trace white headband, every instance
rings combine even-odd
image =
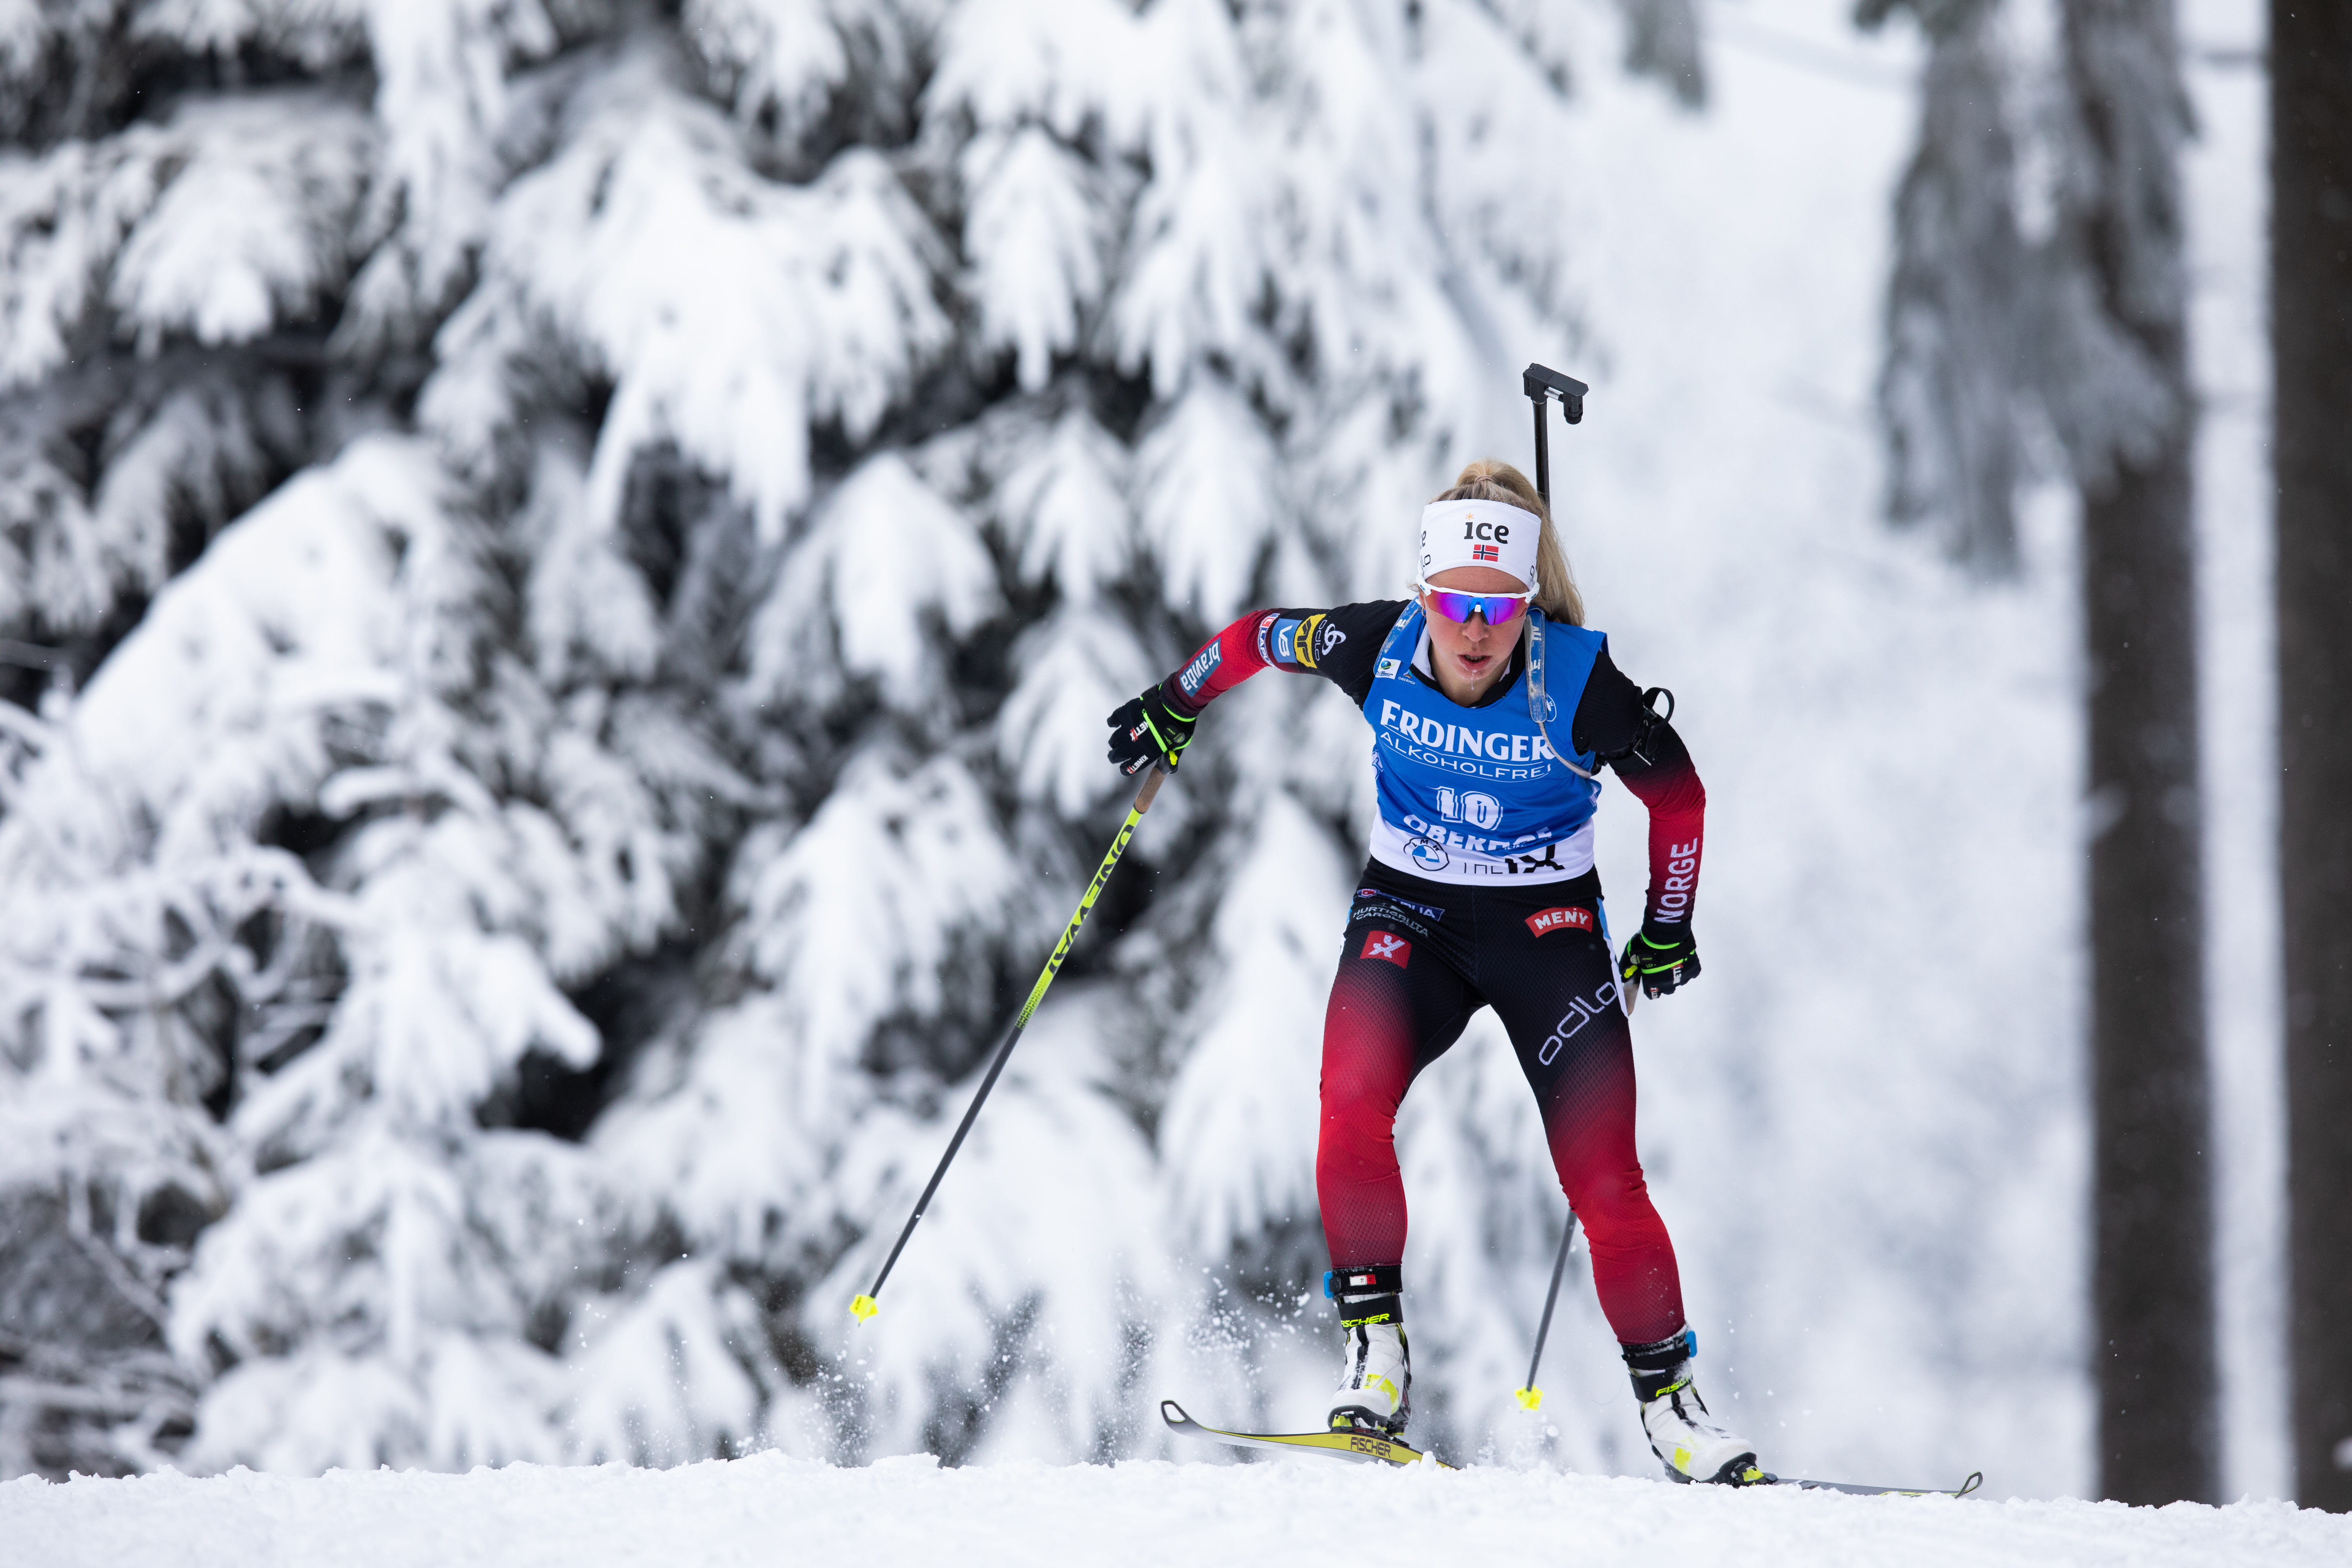
[[[1422,580],[1428,581],[1439,573],[1455,567],[1477,565],[1496,568],[1528,586],[1534,586],[1540,521],[1537,514],[1509,504],[1485,500],[1454,500],[1431,502],[1423,512],[1419,557]]]

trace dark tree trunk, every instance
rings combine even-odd
[[[2273,0],[2270,9],[2273,136],[2273,301],[2281,758],[2281,868],[2289,1137],[2290,1384],[2300,1502],[2352,1511],[2352,6],[2304,0]]]
[[[2069,82],[2095,179],[2074,221],[2101,315],[2143,356],[2140,376],[2158,382],[2172,411],[2139,440],[2121,441],[2082,476],[2092,839],[2090,857],[2093,1084],[2095,1125],[2094,1289],[2104,1495],[2133,1504],[2215,1499],[2219,1489],[2207,1058],[2205,1046],[2191,468],[2194,423],[2186,360],[2187,297],[2177,146],[2186,123],[2169,0],[2069,0],[2064,23]]]
[[[2213,1500],[2218,1492],[2218,1444],[2205,1044],[2189,459],[2185,449],[2126,471],[2106,495],[2084,498],[2085,605],[2090,672],[2089,756],[2095,836],[2090,858],[2093,1069],[2095,1118],[2095,1299],[2103,1495],[2134,1504]]]

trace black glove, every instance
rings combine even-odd
[[[1198,716],[1181,716],[1167,704],[1159,683],[1111,713],[1108,759],[1130,777],[1146,766],[1160,763],[1172,772],[1192,737]]]
[[[1620,963],[1620,976],[1626,984],[1638,981],[1643,995],[1653,998],[1668,994],[1696,979],[1702,973],[1693,936],[1686,922],[1665,923],[1645,921],[1643,930],[1628,942]]]

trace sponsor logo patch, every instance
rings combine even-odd
[[[1346,635],[1334,625],[1325,620],[1316,637],[1315,653],[1318,659],[1328,657],[1332,650],[1346,641]]]
[[[1383,699],[1376,723],[1381,731],[1392,731],[1409,739],[1414,746],[1430,752],[1475,757],[1483,761],[1505,763],[1549,763],[1552,755],[1538,736],[1507,730],[1486,731],[1447,722],[1417,713],[1403,702]],[[1475,767],[1458,771],[1478,773]],[[1541,776],[1521,773],[1518,777]]]
[[[1374,904],[1354,910],[1349,921],[1366,918],[1379,918],[1401,910],[1417,914],[1433,923],[1442,921],[1445,912],[1444,909],[1402,900],[1373,889],[1360,889],[1356,896],[1359,900],[1375,900]]]
[[[1580,997],[1572,998],[1570,1011],[1562,1016],[1538,1052],[1538,1064],[1549,1067],[1586,1024],[1619,1008],[1617,982],[1613,978],[1596,989],[1590,999]]]
[[[1512,875],[1533,874],[1544,871],[1563,872],[1565,868],[1558,862],[1556,856],[1559,845],[1551,844],[1544,847],[1541,855],[1525,854],[1505,857],[1506,868]]]
[[[1376,679],[1388,679],[1397,677],[1402,667],[1402,659],[1396,658],[1383,658],[1378,661],[1376,668]]]
[[[1268,637],[1272,662],[1300,667],[1306,661],[1301,658],[1300,631],[1305,623],[1298,619],[1283,618],[1275,621]]]
[[[1527,918],[1525,922],[1533,936],[1540,937],[1552,931],[1564,929],[1590,931],[1595,926],[1591,910],[1581,907],[1569,906],[1545,910]]]
[[[1197,696],[1202,686],[1222,661],[1222,642],[1213,642],[1200,652],[1180,678],[1180,684],[1187,696]]]
[[[1373,931],[1369,933],[1360,954],[1361,960],[1384,960],[1402,968],[1408,967],[1412,945],[1407,940],[1386,931]]]

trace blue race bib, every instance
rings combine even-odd
[[[1442,883],[1474,883],[1491,879],[1565,880],[1591,869],[1598,783],[1564,765],[1550,751],[1542,731],[1569,741],[1576,708],[1606,638],[1597,632],[1531,616],[1530,625],[1544,642],[1549,710],[1540,728],[1530,710],[1522,670],[1495,702],[1477,708],[1460,707],[1412,668],[1425,626],[1418,603],[1409,605],[1384,640],[1363,711],[1375,731],[1374,761],[1380,813],[1370,850],[1374,860]],[[1596,768],[1596,758],[1582,754],[1572,759],[1589,773]]]

